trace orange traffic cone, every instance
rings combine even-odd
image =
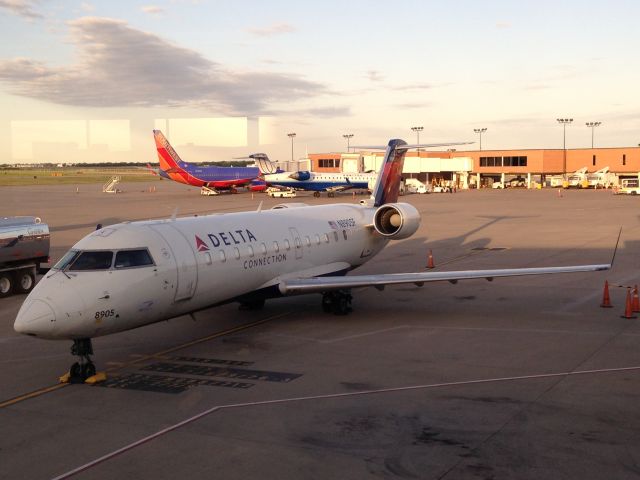
[[[425,268],[431,269],[435,268],[433,256],[431,248],[429,251],[428,258],[427,267]]]
[[[628,319],[632,319],[637,318],[637,317],[633,315],[632,303],[631,292],[631,288],[627,286],[627,293],[625,305],[625,310],[624,315],[620,316],[623,318]]]
[[[640,300],[638,292],[638,287],[636,284],[633,290],[632,303],[632,310],[635,314],[636,313],[640,312]]]
[[[605,280],[602,303],[601,303],[600,307],[605,308],[611,308],[612,306],[610,298],[609,291],[608,281],[606,280]]]

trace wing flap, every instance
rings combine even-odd
[[[505,269],[457,271],[441,272],[424,272],[349,276],[339,277],[321,277],[290,279],[283,279],[278,286],[282,294],[287,295],[321,292],[332,290],[372,286],[380,289],[387,285],[404,284],[413,283],[417,285],[429,282],[442,281],[448,281],[454,283],[460,280],[478,279],[483,278],[489,280],[494,278],[519,276],[602,271],[610,269],[611,264],[602,264],[598,265],[591,265]]]

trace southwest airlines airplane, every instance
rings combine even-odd
[[[15,320],[14,329],[20,333],[46,339],[73,340],[72,354],[79,358],[62,381],[94,381],[96,370],[92,360],[92,338],[128,330],[229,302],[239,302],[250,308],[261,308],[267,298],[308,293],[321,293],[323,310],[343,315],[350,311],[351,288],[372,286],[381,290],[387,285],[404,284],[422,285],[428,282],[531,275],[609,270],[611,264],[555,267],[362,275],[347,274],[371,259],[391,241],[406,239],[419,229],[420,214],[412,205],[398,202],[399,185],[405,154],[411,146],[395,138],[388,143],[383,164],[371,197],[356,204],[343,203],[313,206],[297,203],[282,204],[267,210],[123,223],[101,228],[77,242],[36,286],[26,299]],[[169,144],[161,144],[160,155],[168,155]]]
[[[207,188],[215,193],[219,190],[233,190],[237,187],[247,187],[253,190],[264,190],[267,186],[257,178],[264,173],[272,173],[276,171],[274,165],[268,160],[264,154],[256,154],[248,156],[259,162],[260,167],[227,167],[191,165],[182,160],[159,129],[153,131],[158,156],[159,164],[158,174],[165,178],[188,185]]]

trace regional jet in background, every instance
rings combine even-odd
[[[416,232],[421,220],[418,210],[410,204],[397,202],[405,154],[411,146],[398,139],[390,141],[371,197],[358,203],[344,203],[310,206],[300,203],[281,204],[266,210],[122,223],[101,228],[77,242],[36,286],[25,300],[13,325],[17,332],[45,339],[65,339],[73,341],[72,354],[80,358],[61,381],[96,381],[91,338],[123,331],[231,302],[239,302],[249,308],[260,309],[268,298],[308,293],[322,293],[322,308],[327,312],[344,315],[350,311],[351,289],[370,286],[383,290],[386,285],[411,284],[422,286],[427,282],[444,281],[455,283],[459,280],[608,270],[611,264],[487,270],[414,272],[390,274],[345,275],[375,257],[390,241],[406,239]]]
[[[182,161],[160,130],[153,130],[160,167],[156,173],[162,177],[181,183],[202,188],[202,193],[215,194],[222,190],[235,192],[236,187],[245,187],[253,191],[260,191],[265,189],[266,185],[259,177],[264,173],[273,173],[277,171],[275,164],[269,161],[265,154],[253,154],[248,157],[259,162],[260,167],[225,167],[192,165]]]
[[[299,190],[313,191],[315,197],[320,197],[320,193],[326,191],[329,197],[333,197],[336,193],[352,189],[367,190],[372,190],[375,184],[377,177],[377,173],[324,173],[305,171],[297,171],[295,172],[286,172],[271,174],[266,174],[262,177],[268,185]]]

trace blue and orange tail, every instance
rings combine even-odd
[[[388,203],[395,203],[398,199],[405,155],[409,147],[406,142],[400,139],[391,139],[386,149],[385,155],[372,195],[375,207]]]
[[[153,130],[154,137],[156,145],[157,152],[160,168],[160,170],[166,173],[184,173],[184,163],[165,137],[160,130]]]

